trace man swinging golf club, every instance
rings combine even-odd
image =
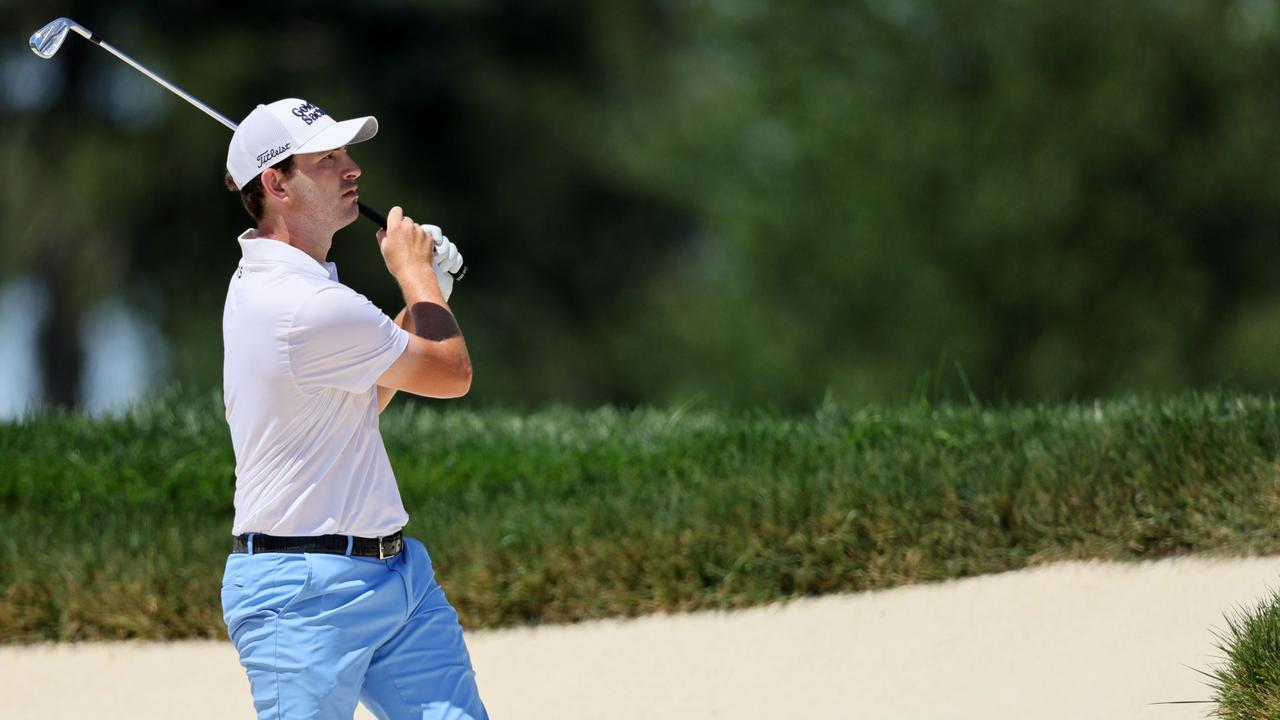
[[[255,109],[236,129],[228,149],[227,178],[257,225],[239,236],[243,257],[230,282],[224,313],[224,397],[236,460],[234,539],[222,585],[223,618],[249,680],[259,719],[350,718],[361,700],[381,719],[487,719],[457,616],[437,582],[423,544],[400,533],[408,520],[379,431],[378,416],[397,390],[443,399],[467,393],[472,369],[463,336],[446,301],[462,258],[435,226],[419,226],[395,206],[376,235],[386,266],[402,290],[406,306],[395,321],[337,279],[336,266],[325,261],[335,232],[357,219],[359,169],[347,147],[375,136],[377,123],[373,116],[337,122],[312,103],[286,98]]]

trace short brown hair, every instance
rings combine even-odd
[[[261,174],[255,177],[241,189],[236,187],[235,182],[228,171],[224,175],[224,183],[229,190],[240,194],[243,206],[256,223],[261,223],[264,209],[264,191],[261,180]],[[295,159],[292,155],[272,166],[287,177],[291,176],[296,169]]]

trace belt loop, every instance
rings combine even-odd
[[[347,546],[346,550],[345,555],[349,557],[352,553],[354,541],[354,536],[348,535],[347,538]]]
[[[247,537],[247,549],[248,555],[252,556],[254,553],[254,537],[255,533],[250,532]]]

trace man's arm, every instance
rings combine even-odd
[[[378,395],[378,408],[379,414],[383,412],[397,392],[396,388],[386,387],[379,385],[377,393]],[[402,309],[395,319],[397,325],[412,334],[414,333],[414,326],[412,316],[408,311],[408,307]]]
[[[426,397],[449,398],[465,395],[470,389],[472,369],[464,338],[458,325],[441,292],[432,263],[434,243],[422,228],[403,215],[401,208],[395,206],[387,215],[387,229],[379,231],[377,235],[387,268],[400,285],[406,304],[407,323],[412,323],[413,333],[404,352],[377,380],[380,403],[383,388],[406,391]]]

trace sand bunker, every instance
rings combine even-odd
[[[1152,705],[1162,701],[1210,699],[1210,691],[1198,671],[1218,661],[1211,628],[1224,628],[1223,612],[1258,601],[1280,584],[1280,557],[1243,560],[1183,559],[1140,564],[1069,563],[996,576],[848,596],[834,596],[728,613],[701,613],[539,628],[470,633],[469,640],[483,696],[495,720],[710,718],[742,720],[772,718],[1125,719],[1180,720],[1204,717],[1211,705]],[[247,683],[229,642],[179,642],[0,647],[0,718],[203,719],[253,718]],[[356,718],[372,718],[362,707]]]

